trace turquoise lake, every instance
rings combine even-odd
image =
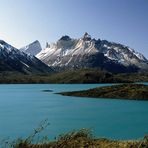
[[[71,97],[54,94],[56,92],[69,91],[80,90],[97,87],[97,86],[112,85],[110,84],[76,84],[74,85],[68,84],[12,84],[10,85],[0,85],[0,135],[1,139],[9,137],[11,138],[26,137],[32,133],[33,129],[35,129],[43,120],[48,119],[50,125],[40,134],[47,135],[52,139],[59,134],[64,133],[70,131],[74,129],[89,128],[93,130],[94,135],[98,137],[103,137],[115,139],[134,139],[141,138],[148,133],[148,101],[132,101],[126,100],[104,99],[98,99],[75,97]],[[44,92],[41,90],[46,90],[51,88],[54,92]]]

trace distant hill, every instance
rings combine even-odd
[[[63,83],[76,84],[97,83],[114,83],[119,82],[117,83],[124,82],[132,82],[132,81],[124,79],[124,76],[122,79],[119,75],[117,78],[111,73],[106,71],[104,71],[97,69],[78,69],[76,70],[69,70],[61,72],[54,74],[51,75],[49,79],[51,81],[49,82],[56,83]]]
[[[99,83],[124,83],[129,82],[127,83],[136,82],[148,82],[148,73],[136,73],[118,74],[113,74],[109,72],[105,71],[102,71],[98,69],[80,69],[76,70],[69,70],[57,73],[53,72],[55,73],[44,74],[46,73],[38,74],[24,74],[16,72],[4,72],[0,73],[0,83],[47,83],[66,84],[83,84],[90,83],[88,84]]]

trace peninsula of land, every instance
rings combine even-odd
[[[148,100],[148,85],[140,84],[119,84],[121,85],[116,85],[101,87],[94,88],[92,89],[79,91],[69,92],[63,92],[59,93],[59,94],[67,96],[85,97],[96,98],[105,98],[118,99],[135,100]]]

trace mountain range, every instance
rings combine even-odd
[[[45,73],[49,73],[55,71],[59,71],[75,69],[90,68],[98,68],[102,70],[106,70],[110,72],[117,73],[137,72],[140,71],[148,71],[148,60],[142,54],[137,52],[133,49],[127,46],[114,42],[110,42],[106,40],[96,39],[92,38],[87,32],[80,38],[74,39],[66,35],[61,37],[57,42],[49,44],[50,43],[46,43],[46,48],[42,49],[39,41],[37,40],[30,44],[20,49],[14,47],[2,40],[0,40],[0,71],[14,71],[28,74]]]
[[[141,70],[147,70],[148,68],[148,61],[142,54],[137,52],[129,47],[124,45],[99,39],[92,39],[90,35],[86,32],[81,38],[77,39],[70,38],[70,37],[66,35],[62,37],[55,43],[49,44],[47,42],[46,48],[39,52],[36,56],[39,59],[49,66],[60,70],[64,69],[68,69],[91,68],[99,68],[104,69],[111,72],[135,72]]]

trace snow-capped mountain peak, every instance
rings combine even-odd
[[[6,50],[8,52],[12,52],[10,51],[15,50],[15,47],[12,46],[7,43],[3,40],[0,40],[0,44],[1,50]]]
[[[39,41],[37,40],[32,43],[24,47],[20,48],[20,51],[22,51],[26,53],[34,56],[38,54],[42,49],[42,48]]]

